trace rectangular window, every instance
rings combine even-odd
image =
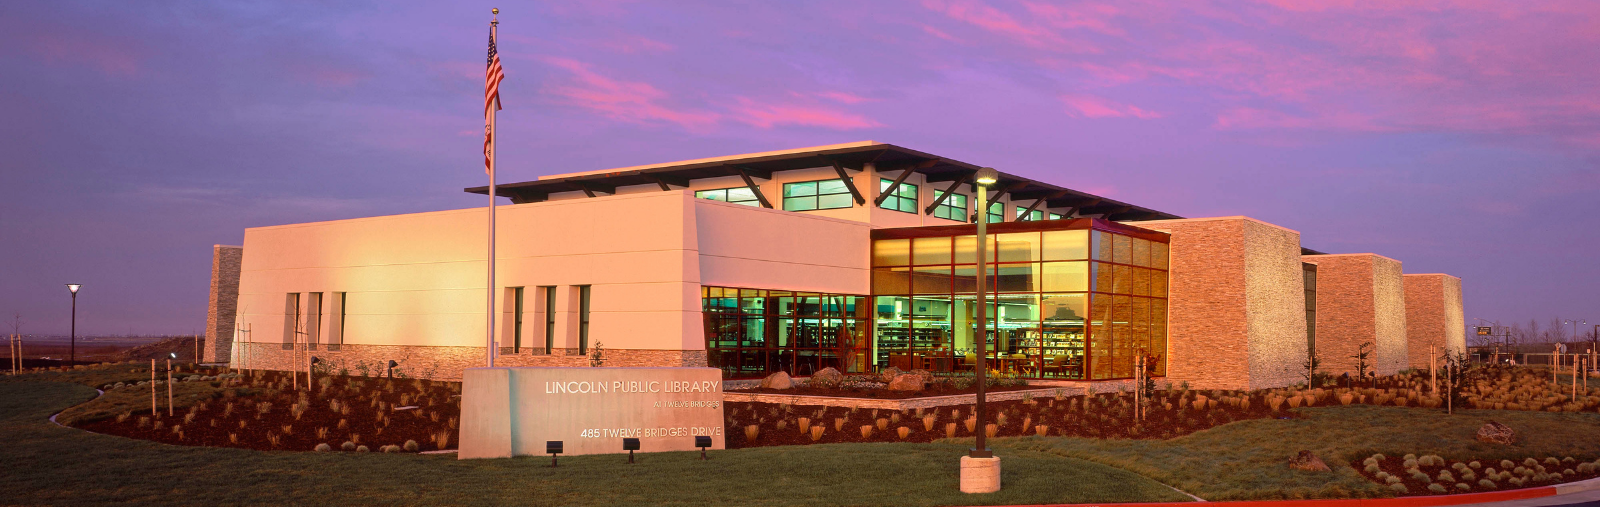
[[[551,354],[554,347],[555,328],[556,320],[556,286],[546,286],[539,288],[543,291],[544,305],[544,336],[545,340],[544,349],[544,354]]]
[[[300,310],[299,293],[286,293],[283,327],[283,350],[292,350],[294,346],[298,341],[298,334],[300,331]]]
[[[513,320],[512,324],[513,330],[513,353],[520,353],[522,346],[522,335],[524,304],[524,297],[525,291],[523,287],[515,287],[513,295],[514,302],[513,307]]]
[[[694,195],[698,198],[726,202],[756,207],[760,207],[760,202],[753,191],[747,187],[736,187],[723,189],[697,191]]]
[[[329,351],[337,351],[344,340],[344,335],[346,312],[346,292],[333,292],[330,301],[328,335],[327,343]]]
[[[1018,206],[1016,210],[1017,221],[1039,221],[1044,219],[1044,212],[1036,209],[1030,212],[1026,207]]]
[[[994,202],[989,205],[987,216],[988,223],[1000,223],[1004,222],[1003,209],[1004,207],[1003,203],[998,202]]]
[[[956,221],[966,221],[968,214],[968,206],[967,202],[968,198],[966,195],[952,193],[942,202],[935,209],[933,215],[936,217]]]
[[[308,350],[315,350],[315,345],[319,343],[321,326],[321,302],[323,293],[319,292],[308,293],[307,302],[306,320],[304,329],[305,335],[305,341],[308,345]]]
[[[1051,220],[1056,220],[1063,219],[1065,215],[1054,213],[1049,213],[1048,215],[1048,219]]]
[[[918,190],[917,185],[909,184],[903,182],[890,193],[889,197],[884,199],[880,207],[887,209],[909,213],[917,213],[917,200]],[[888,192],[890,186],[894,184],[893,180],[880,179],[880,193]]]
[[[579,290],[579,313],[578,346],[580,355],[586,355],[588,351],[590,318],[591,308],[591,286],[587,285],[578,286]]]
[[[783,209],[789,211],[803,211],[827,209],[850,208],[853,204],[853,198],[843,180],[839,179],[806,182],[786,183],[783,187]]]

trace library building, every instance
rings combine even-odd
[[[498,366],[711,366],[728,379],[759,378],[781,370],[802,378],[829,366],[847,372],[924,369],[941,375],[972,371],[979,340],[985,340],[988,367],[1046,384],[1127,380],[1143,356],[1157,377],[1203,389],[1261,389],[1303,382],[1306,359],[1315,354],[1325,372],[1354,374],[1357,350],[1366,350],[1379,375],[1428,365],[1430,351],[1465,350],[1461,281],[1452,275],[1403,272],[1401,261],[1373,253],[1324,253],[1302,245],[1301,232],[1250,217],[1185,217],[1000,171],[997,182],[981,186],[973,177],[981,166],[891,144],[870,141],[554,175],[498,186],[496,270]],[[245,229],[242,246],[215,246],[205,358],[246,368],[289,369],[312,355],[326,368],[400,373],[412,377],[460,380],[464,369],[484,365],[486,337],[487,207]],[[978,286],[978,220],[986,224],[987,285]],[[986,318],[978,321],[978,291],[987,292]],[[990,204],[980,211],[978,191]],[[487,186],[464,191],[487,195]]]

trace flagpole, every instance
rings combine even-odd
[[[495,356],[497,352],[495,345],[495,283],[496,201],[496,193],[495,170],[497,154],[496,144],[497,140],[496,120],[498,105],[498,97],[496,97],[494,106],[489,107],[489,134],[490,152],[488,173],[489,177],[488,238],[487,273],[487,312],[486,367],[495,367]],[[491,10],[496,15],[491,24],[491,41],[496,37],[498,21],[497,16],[498,8]]]

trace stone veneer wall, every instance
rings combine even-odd
[[[230,358],[237,312],[238,291],[243,248],[239,246],[214,245],[205,340],[201,361],[206,362],[228,362]]]
[[[1355,374],[1357,361],[1353,358],[1362,343],[1372,343],[1368,357],[1369,369],[1381,375],[1394,374],[1407,366],[1406,318],[1404,284],[1399,261],[1373,253],[1305,256],[1307,260],[1318,263],[1316,351],[1323,371],[1336,375],[1343,373]]]
[[[308,356],[317,357],[335,371],[346,369],[353,375],[361,375],[360,365],[366,365],[368,376],[382,376],[388,360],[395,360],[401,364],[395,369],[407,377],[460,381],[464,369],[484,366],[484,347],[454,346],[412,346],[344,344],[335,346],[319,345],[302,355],[301,360]],[[706,367],[708,361],[704,350],[647,350],[603,349],[604,367]],[[284,344],[275,342],[235,343],[239,351],[231,367],[244,369],[288,370],[294,360],[293,350],[284,349]],[[556,354],[533,354],[526,350],[519,354],[503,353],[496,358],[496,366],[543,366],[590,367],[588,356],[577,355],[576,350],[556,349]]]
[[[1136,226],[1171,233],[1168,336],[1168,381],[1185,382],[1197,389],[1257,389],[1284,386],[1298,381],[1298,368],[1306,354],[1303,281],[1301,273],[1299,233],[1245,217],[1138,222]]]
[[[1408,348],[1408,367],[1425,369],[1430,367],[1429,357],[1430,345],[1439,347],[1435,353],[1444,351],[1465,352],[1465,332],[1461,296],[1461,279],[1445,274],[1404,274],[1403,278],[1405,298],[1405,320]]]
[[[1256,389],[1285,386],[1306,381],[1301,372],[1308,354],[1304,283],[1299,232],[1256,221],[1245,221],[1246,241],[1245,262],[1247,312],[1250,338],[1250,389]]]

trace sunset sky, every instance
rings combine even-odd
[[[548,174],[864,140],[892,143],[1190,217],[1245,215],[1298,230],[1306,247],[1333,253],[1372,252],[1402,260],[1407,273],[1449,273],[1463,278],[1467,321],[1569,318],[1600,324],[1600,218],[1600,2],[1027,2],[924,1],[688,2],[661,2],[215,3],[7,1],[0,9],[0,315],[22,315],[24,333],[67,333],[70,300],[63,283],[80,283],[79,334],[190,333],[203,330],[212,244],[240,244],[246,227],[481,206],[484,200],[461,189],[487,183],[481,165],[483,69],[490,7],[501,7],[502,90],[500,180],[521,181]]]

